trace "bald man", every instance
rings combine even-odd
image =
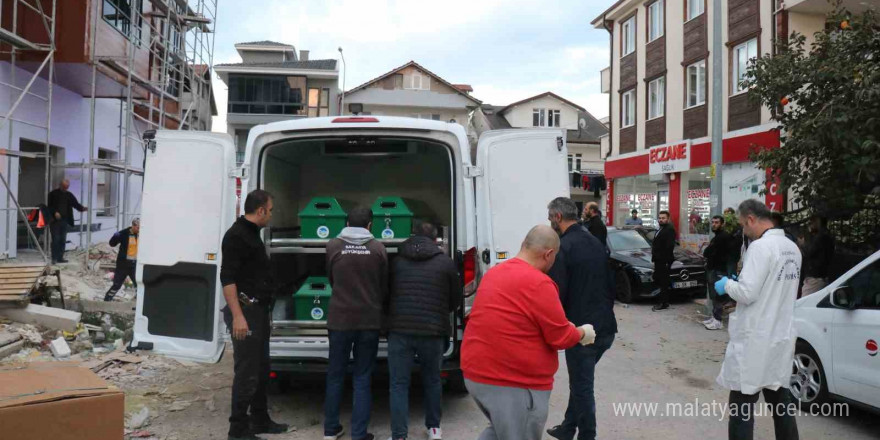
[[[467,388],[477,405],[490,421],[490,426],[479,435],[480,440],[540,440],[548,414],[549,399],[558,365],[558,351],[570,348],[578,344],[587,345],[593,343],[596,336],[591,325],[577,327],[566,319],[555,283],[546,275],[553,265],[560,246],[559,236],[551,227],[542,225],[532,228],[523,242],[520,251],[516,257],[489,270],[481,281],[464,336],[461,363]]]
[[[88,209],[81,205],[73,194],[69,191],[70,183],[68,179],[63,179],[58,188],[50,192],[48,196],[48,207],[52,217],[50,225],[52,241],[51,246],[52,264],[68,262],[63,258],[67,239],[67,234],[68,228],[74,226],[73,210],[75,209],[80,212],[84,212]]]

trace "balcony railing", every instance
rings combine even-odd
[[[255,102],[229,102],[227,106],[228,113],[249,114],[266,114],[289,115],[306,115],[306,109],[303,104],[287,103]]]

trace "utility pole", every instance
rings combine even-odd
[[[723,142],[722,129],[723,108],[722,71],[722,0],[713,0],[712,15],[713,30],[712,49],[712,111],[711,166],[714,172],[710,182],[710,212],[712,216],[722,214],[721,192],[722,188],[722,146]]]
[[[344,109],[345,85],[345,80],[347,73],[347,69],[344,57],[343,50],[340,46],[338,49],[343,63],[343,83],[341,99],[339,111],[339,116],[343,115]]]

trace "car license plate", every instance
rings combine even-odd
[[[673,283],[673,288],[680,289],[696,287],[698,286],[698,281],[692,280],[694,281],[690,281],[678,282]]]

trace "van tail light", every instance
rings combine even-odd
[[[474,282],[476,277],[476,264],[477,250],[475,247],[470,249],[464,254],[463,265],[464,285],[466,286]]]
[[[377,123],[380,121],[376,118],[372,117],[339,117],[332,120],[332,123]]]
[[[269,378],[272,379],[277,379],[278,375],[276,372],[273,371],[269,373]]]

